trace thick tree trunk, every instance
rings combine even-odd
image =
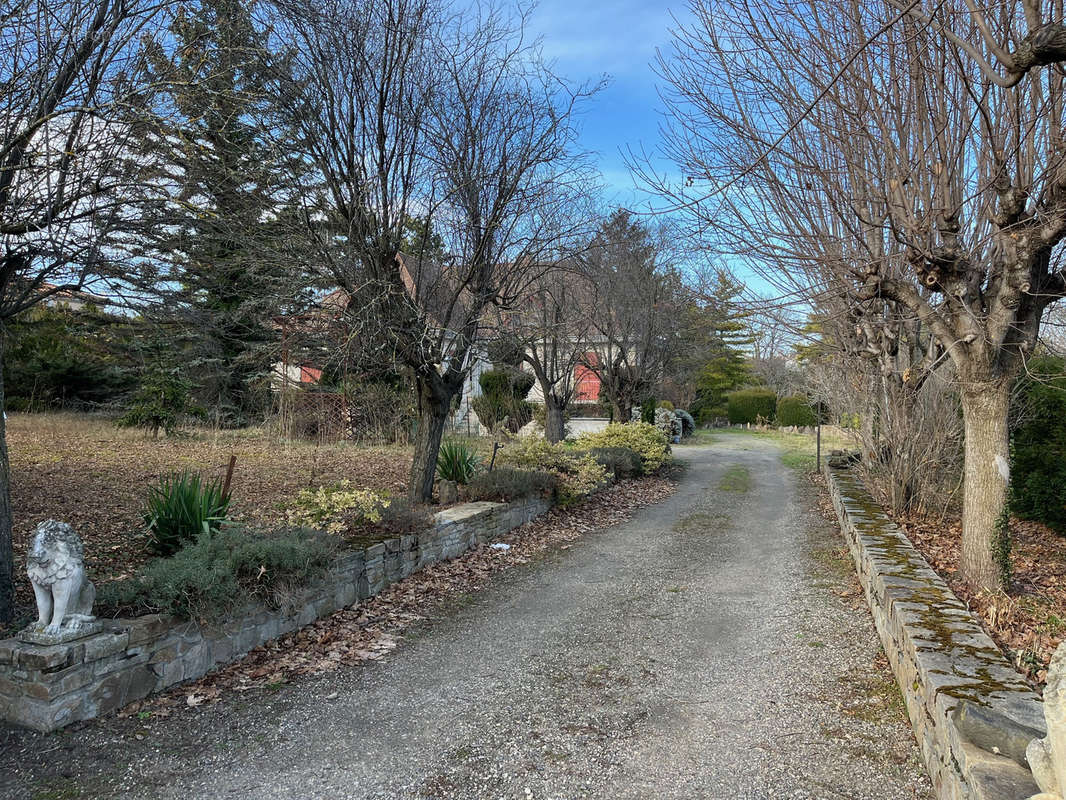
[[[1000,542],[999,524],[1006,504],[1009,474],[1009,450],[1008,421],[1010,382],[1005,380],[985,382],[966,389],[962,395],[965,437],[964,498],[961,570],[962,576],[973,588],[994,591],[1004,588],[1003,581],[1008,554]]]
[[[558,399],[549,393],[545,397],[545,409],[546,413],[545,426],[545,437],[548,442],[555,443],[562,441],[565,437],[564,406]]]
[[[14,618],[14,571],[12,537],[13,521],[10,497],[10,476],[8,454],[6,442],[6,426],[3,413],[5,407],[3,377],[4,333],[0,326],[0,622],[8,622]]]
[[[418,390],[420,415],[409,482],[408,497],[414,503],[431,502],[439,449],[450,408],[452,395],[438,381],[415,379]]]

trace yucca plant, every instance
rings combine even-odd
[[[467,484],[477,471],[480,464],[480,459],[473,448],[458,440],[444,440],[439,449],[437,465],[437,476],[443,480],[453,481],[459,484]]]
[[[157,485],[150,486],[142,514],[150,539],[150,549],[157,555],[169,557],[202,535],[209,536],[216,532],[227,517],[231,497],[224,491],[221,479],[207,481],[200,474],[186,471],[162,477]]]

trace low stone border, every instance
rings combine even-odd
[[[1024,756],[1029,741],[1046,733],[1042,702],[1011,666],[974,617],[877,504],[851,469],[823,468],[836,512],[849,546],[880,638],[905,700],[910,720],[938,797],[947,800],[1024,800],[1039,792]]]
[[[13,638],[0,641],[0,720],[47,733],[79,720],[92,719],[235,660],[256,647],[361,600],[377,595],[387,586],[406,577],[421,567],[454,557],[497,538],[545,513],[552,503],[545,498],[530,498],[507,504],[483,502],[465,504],[437,513],[434,527],[422,533],[391,539],[361,550],[342,554],[332,565],[327,577],[308,590],[294,607],[274,611],[257,606],[221,624],[208,626],[160,615],[106,621],[104,632],[63,644],[46,646],[23,643]]]

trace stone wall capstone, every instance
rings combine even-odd
[[[95,718],[184,681],[191,680],[240,657],[256,647],[378,593],[422,567],[457,556],[478,545],[490,542],[545,513],[552,505],[546,498],[528,498],[508,504],[480,502],[462,505],[436,513],[434,527],[418,534],[393,538],[358,551],[344,553],[335,560],[325,578],[307,590],[297,603],[284,609],[268,609],[255,605],[219,624],[203,625],[156,614],[129,619],[105,620],[103,632],[68,642],[45,646],[8,639],[0,641],[0,720],[47,733],[74,722]]]

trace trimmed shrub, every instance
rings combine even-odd
[[[1020,518],[1042,522],[1060,533],[1066,533],[1066,493],[1062,490],[1066,482],[1066,363],[1059,357],[1031,358],[1027,372],[1034,377],[1026,377],[1021,382],[1017,415],[1018,423],[1012,438],[1010,500],[1012,512]]]
[[[611,417],[611,409],[606,405],[599,403],[572,403],[567,407],[567,412],[571,418],[607,418]]]
[[[588,454],[574,451],[561,443],[552,444],[535,436],[509,443],[501,452],[498,460],[500,464],[527,470],[547,472],[554,474],[557,481],[559,502],[564,505],[570,504],[596,491],[608,482],[608,472]]]
[[[650,424],[655,424],[655,413],[658,406],[656,399],[653,397],[648,397],[640,404],[640,421]]]
[[[457,440],[444,440],[439,449],[436,470],[437,476],[443,480],[453,481],[459,484],[468,484],[480,467],[480,458],[474,449],[465,443]]]
[[[659,408],[667,410],[673,412],[676,410],[675,406],[670,400],[664,400],[659,402]]]
[[[480,375],[479,380],[482,394],[470,402],[482,425],[493,431],[506,417],[508,421],[507,428],[513,434],[526,425],[533,417],[533,406],[525,399],[536,380],[532,374],[510,367],[485,371]]]
[[[805,427],[817,425],[817,414],[804,395],[790,395],[778,400],[776,410],[776,422],[778,426],[790,426]]]
[[[467,488],[466,495],[473,501],[510,502],[520,498],[537,495],[550,495],[555,491],[557,484],[556,477],[551,473],[515,469],[504,467],[477,475],[472,479]]]
[[[639,453],[629,447],[598,447],[588,450],[589,454],[608,472],[614,475],[615,479],[629,478],[641,475],[643,471],[642,460]]]
[[[186,471],[162,477],[157,485],[149,486],[142,515],[149,537],[149,549],[158,556],[170,556],[203,536],[210,536],[217,531],[226,519],[230,502],[230,495],[224,494],[221,480],[207,481],[198,474]]]
[[[696,423],[693,417],[688,411],[677,409],[675,412],[682,424],[682,436],[687,437],[691,436],[695,433]]]
[[[775,418],[777,396],[772,390],[762,389],[749,389],[731,393],[728,397],[728,417],[731,424],[745,424],[763,421],[770,422]]]
[[[605,447],[626,447],[640,454],[643,472],[647,473],[655,471],[667,462],[670,450],[669,443],[663,433],[651,424],[637,422],[626,424],[611,423],[602,431],[594,433],[585,433],[578,437],[577,444],[579,448],[586,449]]]
[[[322,529],[330,533],[340,533],[362,524],[381,522],[386,508],[392,503],[388,494],[369,489],[352,489],[350,481],[345,480],[336,484],[310,489],[301,490],[291,504],[287,514],[289,525]]]
[[[114,613],[161,612],[188,619],[218,619],[247,599],[252,598],[276,608],[298,589],[325,572],[334,551],[327,537],[300,530],[271,534],[256,533],[233,525],[212,536],[201,536],[196,541],[169,557],[152,560],[137,577],[101,584],[97,604]]]

